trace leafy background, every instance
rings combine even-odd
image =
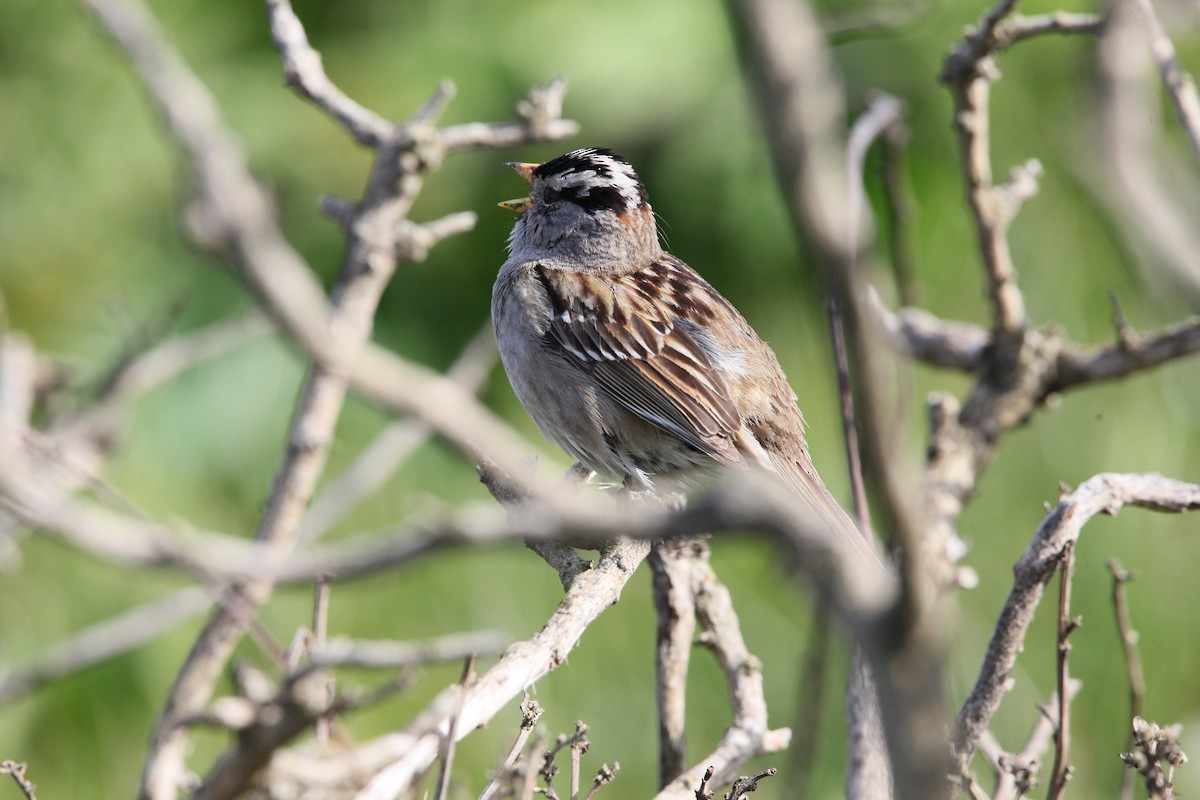
[[[413,214],[419,221],[464,208],[480,211],[477,230],[436,247],[427,263],[401,269],[382,302],[376,338],[407,356],[443,368],[486,319],[490,289],[511,220],[493,204],[519,190],[501,160],[541,160],[578,145],[609,145],[638,165],[673,251],[696,267],[740,307],[777,351],[802,401],[818,465],[839,497],[845,486],[818,275],[797,255],[738,68],[723,7],[712,0],[474,3],[463,0],[305,0],[296,6],[332,77],[353,97],[390,117],[405,117],[447,76],[459,87],[444,122],[504,119],[529,86],[561,73],[571,81],[566,113],[583,124],[583,135],[565,145],[456,156],[430,181]],[[83,397],[141,327],[182,301],[179,330],[190,330],[250,308],[244,291],[222,265],[185,245],[176,226],[185,172],[124,62],[78,5],[60,0],[7,0],[0,8],[0,279],[8,324],[67,365]],[[1089,342],[1112,337],[1108,295],[1118,296],[1132,324],[1146,329],[1180,318],[1195,307],[1120,242],[1084,179],[1106,169],[1094,156],[1092,42],[1046,38],[1003,56],[1004,78],[994,91],[993,146],[997,171],[1035,156],[1047,166],[1040,193],[1019,216],[1011,237],[1031,316]],[[1100,471],[1151,471],[1200,480],[1200,365],[1192,360],[1120,383],[1077,392],[1006,440],[961,523],[982,585],[964,594],[947,677],[953,702],[965,696],[1018,557],[1063,480],[1073,485]],[[249,535],[278,459],[302,367],[294,350],[266,340],[188,373],[136,405],[108,479],[152,517]],[[1123,668],[1111,613],[1104,560],[1115,554],[1144,577],[1130,591],[1150,683],[1146,716],[1200,728],[1195,521],[1134,511],[1090,525],[1079,550],[1075,603],[1085,625],[1073,638],[1072,670],[1085,684],[1075,710],[1076,796],[1113,796],[1127,727]],[[923,303],[940,316],[985,321],[981,279],[950,126],[949,95],[935,82],[941,56],[984,4],[930,2],[825,3],[852,112],[879,88],[909,103],[909,173],[918,208],[913,237]],[[339,262],[342,238],[314,209],[321,193],[356,196],[369,161],[329,120],[285,90],[260,4],[219,0],[158,0],[152,7],[245,141],[255,171],[274,188],[287,234],[327,281]],[[198,623],[0,710],[0,756],[27,761],[43,797],[126,797],[133,791],[150,724]],[[441,555],[405,569],[335,587],[330,631],[358,637],[419,638],[468,628],[496,628],[522,639],[537,631],[560,595],[556,578],[536,557],[512,545]],[[623,769],[609,796],[648,796],[654,784],[653,613],[644,569],[618,604],[590,629],[566,666],[535,687],[549,732],[569,731],[578,717],[592,726],[592,762],[619,760]],[[0,577],[0,664],[17,664],[71,632],[184,583],[177,573],[117,570],[42,537],[26,541],[20,568]],[[790,724],[811,606],[765,542],[716,542],[714,564],[733,592],[750,648],[762,659],[773,725]],[[389,526],[406,514],[489,501],[464,460],[435,442],[338,529],[343,533]],[[1016,749],[1053,686],[1053,614],[1043,609],[994,728],[1006,746]],[[691,685],[691,756],[698,757],[718,739],[728,718],[723,681],[708,655],[697,654]],[[466,742],[456,763],[460,797],[475,797],[516,730],[516,706]],[[413,692],[347,721],[362,738],[404,724],[459,668],[428,668]],[[835,796],[841,784],[840,678],[825,699],[815,796]],[[346,465],[386,419],[355,400],[341,422],[328,474]],[[310,595],[299,589],[279,592],[264,621],[283,641],[310,616]],[[965,378],[916,369],[911,392],[912,440],[920,442],[922,397],[933,388],[962,392]],[[537,439],[499,372],[483,392],[488,403]],[[789,797],[784,755],[761,762],[785,768],[761,796]],[[199,736],[197,763],[218,752],[222,738]],[[1195,35],[1180,42],[1184,63],[1197,64],[1200,46]],[[1200,792],[1200,779],[1183,768],[1181,791]],[[879,14],[892,22],[883,31],[858,27]],[[1053,10],[1051,3],[1029,2],[1026,13]],[[0,783],[0,798],[17,796],[15,786]]]

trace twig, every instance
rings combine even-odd
[[[1102,473],[1081,484],[1074,492],[1062,498],[1055,509],[1045,518],[1014,569],[1014,583],[997,621],[975,684],[957,717],[952,740],[959,773],[965,773],[980,737],[1010,686],[1008,678],[1046,584],[1059,564],[1067,547],[1077,541],[1084,525],[1098,513],[1114,514],[1127,505],[1165,512],[1180,512],[1200,507],[1200,486],[1175,481],[1153,473],[1137,474]]]
[[[1038,785],[1037,774],[1041,765],[1040,760],[1050,745],[1058,726],[1058,695],[1055,691],[1046,703],[1038,705],[1038,714],[1020,753],[1003,753],[991,733],[985,730],[978,747],[986,754],[998,772],[998,777],[992,800],[1018,800]],[[1082,682],[1071,678],[1068,684],[1068,702],[1073,701],[1082,688]]]
[[[1124,585],[1133,580],[1134,575],[1123,568],[1117,559],[1111,557],[1107,562],[1107,566],[1113,578],[1112,589],[1112,599],[1118,632],[1121,643],[1129,686],[1129,717],[1133,719],[1141,716],[1146,687],[1144,673],[1138,648],[1138,633],[1133,627]],[[1131,800],[1133,792],[1133,773],[1126,769],[1123,773],[1122,787],[1120,797],[1124,800]],[[1131,731],[1129,742],[1133,743],[1133,735]]]
[[[874,319],[882,329],[882,338],[898,351],[930,365],[972,373],[982,364],[990,338],[989,333],[981,327],[968,323],[941,319],[924,309],[908,307],[893,312],[885,307],[877,292],[868,290],[868,299]]]
[[[0,774],[6,774],[12,777],[24,795],[27,800],[36,800],[36,787],[26,776],[27,764],[8,760],[0,762]]]
[[[386,482],[433,434],[431,427],[421,419],[406,419],[389,423],[357,457],[350,467],[322,488],[307,511],[301,524],[300,538],[305,541],[318,537],[332,528],[363,500],[377,492]],[[470,340],[449,368],[447,378],[460,384],[469,392],[478,392],[498,358],[491,326],[488,322]]]
[[[1192,78],[1180,65],[1174,46],[1157,16],[1151,0],[1131,0],[1140,13],[1150,39],[1151,51],[1173,105],[1190,143],[1195,157],[1200,161],[1200,95]]]
[[[449,777],[453,762],[458,736],[458,728],[467,691],[474,682],[476,657],[473,653],[465,661],[461,678],[459,682],[459,700],[456,712],[451,718],[444,742],[434,800],[446,800],[449,782]]]
[[[538,770],[535,765],[535,760],[532,754],[541,752],[545,741],[545,736],[539,736],[535,741],[531,749],[531,755],[525,761],[522,784],[517,796],[518,800],[531,800],[535,791],[536,781]]]
[[[1142,775],[1150,800],[1174,800],[1173,775],[1175,768],[1186,762],[1187,758],[1179,744],[1182,726],[1178,724],[1161,727],[1140,717],[1135,717],[1132,722],[1132,731],[1136,750],[1120,754],[1128,769],[1135,770]]]
[[[508,644],[508,637],[499,631],[480,631],[446,635],[422,642],[408,642],[353,640],[339,637],[313,649],[309,656],[309,668],[348,667],[395,670],[437,662],[462,660],[472,654],[483,656],[498,654]]]
[[[1094,14],[1056,11],[1048,14],[1033,16],[1014,15],[998,23],[993,32],[994,46],[997,51],[1005,50],[1020,42],[1030,38],[1051,34],[1058,35],[1099,35],[1103,33],[1107,22],[1107,17]]]
[[[592,800],[601,787],[610,783],[615,779],[616,775],[620,768],[620,763],[615,760],[611,766],[606,763],[602,764],[596,775],[593,779],[593,784],[582,800]]]
[[[715,771],[713,767],[709,766],[705,771],[695,792],[695,800],[713,800],[714,792],[708,788],[708,784],[712,780]]]
[[[908,130],[902,119],[887,127],[883,133],[882,162],[882,181],[886,203],[887,216],[886,235],[889,254],[901,306],[913,306],[920,299],[916,279],[917,272],[911,239],[911,227],[914,214],[914,204],[905,161],[905,149],[908,137]]]
[[[770,142],[775,167],[798,239],[811,245],[846,318],[868,474],[877,478],[881,508],[898,551],[904,554],[898,565],[900,591],[886,627],[888,636],[877,636],[883,629],[863,633],[880,696],[890,755],[898,772],[895,784],[911,798],[929,798],[944,790],[946,772],[940,627],[930,563],[938,548],[929,546],[924,506],[897,466],[901,459],[892,451],[893,437],[882,430],[888,414],[884,409],[879,349],[874,346],[861,278],[854,269],[855,242],[850,241],[844,147],[844,109],[839,78],[810,3],[789,0],[731,0],[729,5],[735,25],[738,48]]]
[[[726,796],[726,800],[739,800],[747,794],[751,793],[757,790],[759,781],[766,777],[770,777],[775,775],[777,771],[774,767],[758,773],[751,777],[745,777],[739,778],[734,782],[730,792]]]
[[[325,646],[328,636],[328,618],[330,595],[330,585],[326,576],[319,576],[314,586],[313,626],[311,648],[320,649]],[[333,722],[333,716],[323,715],[317,718],[315,726],[315,738],[318,744],[326,744],[329,740]],[[324,681],[327,697],[325,702],[332,703],[336,692],[336,682],[331,674]]]
[[[856,423],[843,319],[838,301],[831,295],[826,295],[825,302],[830,330],[842,423],[843,438],[852,496],[855,521],[862,535],[870,541],[874,539],[871,523],[858,438],[858,427]]]
[[[762,678],[762,664],[747,650],[727,587],[721,584],[706,561],[697,560],[694,564],[692,582],[697,618],[701,631],[698,642],[712,650],[726,675],[734,718],[721,741],[700,763],[708,767],[695,766],[674,780],[656,795],[656,800],[685,800],[695,793],[693,787],[711,770],[707,780],[715,780],[718,784],[733,780],[737,772],[751,757],[787,748],[792,732],[787,729],[769,730]]]
[[[1074,569],[1074,542],[1066,542],[1061,557],[1058,620],[1056,644],[1057,710],[1057,723],[1054,737],[1055,753],[1048,800],[1057,800],[1065,790],[1066,783],[1070,779],[1073,769],[1070,763],[1070,732],[1069,655],[1071,648],[1069,637],[1079,626],[1080,618],[1070,618],[1070,600]]]
[[[577,721],[576,726],[576,735],[570,739],[571,759],[570,800],[579,800],[580,786],[580,764],[582,756],[589,750],[590,743],[586,735],[588,727],[581,721]]]
[[[29,662],[13,669],[0,672],[0,704],[8,703],[25,696],[47,683],[78,672],[132,650],[204,612],[212,603],[205,589],[193,587],[167,594],[163,597],[87,627],[65,639],[47,647]]]
[[[272,37],[281,56],[287,81],[296,90],[335,119],[361,144],[370,147],[377,147],[393,134],[394,126],[384,118],[361,106],[343,93],[325,74],[320,54],[310,46],[303,26],[287,0],[267,0]]]
[[[284,554],[292,547],[300,519],[324,466],[328,445],[348,387],[345,371],[336,367],[368,340],[376,302],[396,265],[393,243],[376,240],[394,235],[422,186],[422,174],[439,162],[438,144],[448,149],[463,143],[463,130],[456,128],[444,139],[431,138],[431,108],[417,114],[415,128],[399,128],[407,137],[388,136],[377,148],[376,158],[332,296],[332,310],[307,266],[281,235],[265,193],[250,176],[239,147],[223,125],[211,96],[166,40],[140,0],[89,0],[89,5],[128,54],[190,161],[200,193],[189,220],[194,236],[229,255],[272,314],[309,352],[321,354],[301,393],[283,461],[255,536]],[[220,610],[203,632],[175,682],[152,737],[140,789],[142,798],[173,799],[184,772],[185,732],[173,720],[197,712],[211,695],[217,676],[245,627]],[[277,41],[285,64],[294,64],[289,47],[311,57],[298,22],[280,2],[268,7],[277,22]],[[573,125],[503,125],[494,138],[488,125],[469,139],[472,145],[552,136]],[[247,605],[260,605],[271,594],[272,582],[260,580],[242,587]],[[342,98],[327,87],[313,98],[340,102]],[[318,64],[306,75],[322,77]]]
[[[993,316],[993,336],[1001,347],[1010,350],[1020,346],[1020,335],[1026,324],[1023,296],[1016,284],[1016,273],[1009,250],[1006,232],[1020,202],[1036,191],[1036,181],[1030,185],[1012,183],[1023,186],[1022,191],[1013,193],[1013,204],[1000,203],[1002,189],[993,185],[989,140],[989,102],[990,83],[998,77],[992,58],[996,49],[995,28],[1016,4],[1014,0],[1000,0],[946,57],[940,79],[950,89],[954,102],[954,126],[958,135],[968,203],[972,212],[983,258]],[[1036,180],[1036,169],[1031,165],[1026,174]]]
[[[486,672],[466,694],[458,730],[461,737],[491,719],[510,699],[536,680],[559,666],[591,622],[617,600],[623,587],[650,551],[647,543],[618,539],[606,549],[596,567],[578,576],[545,626],[530,640],[513,645],[493,668]],[[437,731],[420,736],[406,754],[377,774],[359,796],[359,800],[389,800],[410,786],[432,763],[450,721],[444,719]]]
[[[518,735],[508,754],[487,785],[477,800],[490,800],[500,787],[500,780],[512,767],[542,714],[543,710],[539,704],[526,695],[521,704],[522,718]]]
[[[1194,317],[1152,332],[1133,334],[1127,329],[1122,340],[1089,347],[1066,344],[1058,356],[1053,375],[1045,390],[1047,394],[1067,388],[1118,379],[1200,351],[1200,317]]]
[[[149,349],[123,360],[105,379],[94,400],[79,414],[55,425],[57,435],[70,435],[94,430],[97,425],[111,424],[108,417],[137,397],[167,383],[183,372],[197,365],[217,358],[273,332],[273,327],[261,314],[254,312],[238,318],[221,321],[195,331],[167,338]]]
[[[846,689],[847,727],[846,795],[850,800],[891,797],[891,773],[876,690],[861,649],[856,646],[852,656],[851,675]],[[851,274],[857,271],[858,248],[867,213],[864,200],[863,175],[866,156],[873,142],[902,119],[903,105],[896,98],[881,93],[855,122],[850,133],[846,150],[847,218],[850,228],[847,238],[851,251],[851,260],[847,267]],[[843,433],[856,522],[860,532],[869,542],[874,540],[871,524],[858,437],[860,428],[856,421],[843,319],[838,299],[831,295],[826,298],[840,401]]]
[[[1150,88],[1151,52],[1147,45],[1147,20],[1135,2],[1113,3],[1109,12],[1111,19],[1096,49],[1096,68],[1099,87],[1097,117],[1087,128],[1100,136],[1090,136],[1092,146],[1099,142],[1106,170],[1093,170],[1094,159],[1077,160],[1073,166],[1077,175],[1091,187],[1108,211],[1107,217],[1132,247],[1138,263],[1152,280],[1159,276],[1150,270],[1166,266],[1173,288],[1184,288],[1194,299],[1200,292],[1200,237],[1194,224],[1197,196],[1180,192],[1179,182],[1172,179],[1187,168],[1175,150],[1165,145],[1156,95]]]
[[[692,572],[695,561],[708,559],[708,546],[701,538],[676,541],[670,541],[655,545],[649,556],[656,618],[656,700],[658,716],[658,789],[664,787],[686,769],[686,694],[689,663],[696,623]]]

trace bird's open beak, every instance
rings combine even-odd
[[[532,196],[500,202],[499,207],[522,214],[529,210],[534,202]],[[504,165],[512,169],[528,182],[532,181],[532,173],[540,165],[533,163],[509,162]]]

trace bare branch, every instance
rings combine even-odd
[[[130,57],[191,163],[200,194],[190,218],[193,234],[229,255],[270,312],[317,360],[300,395],[286,453],[255,536],[283,555],[293,546],[300,519],[325,464],[328,445],[348,388],[345,372],[336,366],[368,342],[375,306],[396,264],[393,240],[423,184],[423,173],[438,164],[442,153],[464,144],[482,145],[501,140],[537,140],[574,127],[549,121],[535,127],[529,122],[498,126],[496,135],[465,137],[460,127],[439,138],[429,124],[444,101],[444,90],[413,118],[412,125],[395,127],[380,141],[364,197],[348,226],[349,242],[327,315],[327,301],[311,272],[279,232],[268,197],[248,173],[242,152],[222,123],[213,100],[162,35],[149,12],[136,0],[90,0],[90,6]],[[208,699],[220,669],[241,635],[243,624],[219,610],[204,631],[180,672],[161,715],[146,762],[140,795],[157,800],[173,798],[182,777],[185,734],[172,720],[197,712]],[[291,9],[280,3],[272,6],[281,51],[293,46],[308,58],[307,62],[288,61],[296,80],[319,103],[338,106],[334,115],[369,141],[375,134],[360,132],[380,122],[357,109],[327,81]],[[264,603],[272,590],[272,582],[261,579],[240,588],[248,606]]]
[[[989,137],[989,86],[998,76],[993,60],[997,47],[996,28],[1016,4],[1016,0],[999,0],[946,56],[940,79],[950,89],[954,102],[954,125],[958,138],[966,188],[966,197],[973,216],[984,264],[992,310],[992,331],[996,344],[1007,352],[1019,348],[1026,323],[1023,297],[1016,283],[1016,270],[1012,261],[1006,234],[1020,201],[1035,193],[1038,168],[1033,161],[1011,179],[1007,190],[993,185]]]
[[[1104,16],[1095,14],[1055,11],[1047,14],[1034,16],[1015,15],[997,23],[993,33],[996,51],[1005,50],[1026,39],[1052,34],[1057,35],[1099,35],[1103,33],[1108,19]]]
[[[1179,724],[1162,727],[1136,716],[1132,722],[1133,739],[1137,749],[1127,753],[1122,753],[1121,757],[1128,769],[1137,771],[1143,778],[1145,787],[1151,800],[1174,800],[1173,783],[1173,770],[1187,761],[1186,755],[1178,744],[1183,727]]]
[[[986,731],[979,744],[985,754],[989,749],[993,751],[988,757],[999,771],[997,784],[991,800],[1016,800],[1028,793],[1037,785],[1037,773],[1041,765],[1040,760],[1049,747],[1058,727],[1059,699],[1056,691],[1045,704],[1039,704],[1034,724],[1020,752],[1011,754],[1000,752],[999,744],[992,739],[990,732]],[[1069,679],[1067,693],[1068,704],[1074,700],[1082,688],[1082,682],[1076,679]],[[991,746],[984,745],[991,738]]]
[[[536,701],[532,700],[526,695],[521,704],[522,719],[518,736],[504,761],[482,793],[478,800],[489,800],[500,787],[500,779],[512,766],[523,749],[538,720],[543,713],[543,709]]]
[[[317,495],[301,522],[300,539],[309,541],[324,534],[332,528],[362,501],[376,493],[386,482],[433,434],[431,427],[421,419],[406,419],[389,423],[342,474],[327,483]],[[498,356],[491,325],[487,322],[467,344],[448,370],[446,377],[459,383],[470,393],[478,392],[495,364]]]
[[[411,223],[406,220],[398,227],[395,245],[397,259],[401,261],[422,262],[426,260],[430,249],[443,240],[474,229],[478,218],[474,212],[457,212],[429,222],[420,224]]]
[[[622,588],[649,553],[649,543],[618,539],[605,551],[596,567],[578,576],[545,626],[530,640],[513,645],[493,668],[486,672],[465,695],[457,735],[459,739],[491,719],[503,706],[537,679],[560,666],[589,624],[619,598]],[[443,717],[434,730],[419,736],[403,756],[378,773],[360,795],[360,800],[390,800],[410,786],[436,760],[439,744],[449,727],[449,717]]]
[[[719,744],[694,767],[671,782],[656,796],[656,800],[687,800],[691,796],[699,796],[693,789],[702,778],[721,784],[733,780],[739,770],[750,758],[786,748],[791,738],[790,729],[769,730],[761,673],[762,665],[747,649],[741,633],[740,625],[727,588],[721,584],[706,561],[694,560],[691,580],[697,619],[702,630],[698,642],[712,649],[725,673],[730,692],[733,720]]]
[[[895,547],[903,556],[899,564],[901,588],[884,638],[864,633],[863,641],[877,681],[898,789],[912,797],[929,798],[944,790],[946,773],[941,672],[941,640],[934,607],[936,582],[929,580],[931,550],[914,487],[908,486],[890,447],[894,438],[882,430],[888,415],[884,409],[878,350],[873,344],[860,276],[854,270],[856,243],[850,240],[843,140],[844,113],[839,78],[810,4],[788,0],[731,0],[729,5],[745,70],[755,92],[782,188],[798,238],[812,246],[844,313],[851,346],[869,474],[878,481],[879,494]]]
[[[273,40],[282,60],[286,78],[289,85],[332,117],[361,144],[370,147],[377,147],[393,134],[394,126],[385,119],[358,104],[342,92],[326,75],[320,54],[310,46],[303,26],[287,0],[266,0]]]
[[[1111,557],[1107,562],[1107,566],[1113,578],[1112,595],[1115,617],[1124,657],[1129,687],[1130,720],[1142,716],[1142,707],[1146,689],[1144,673],[1137,645],[1138,639],[1137,631],[1133,628],[1127,598],[1123,587],[1135,577],[1123,568],[1117,559]],[[1120,797],[1124,800],[1132,800],[1133,792],[1133,772],[1123,769],[1123,779]],[[1129,742],[1134,743],[1132,730]]]
[[[12,702],[53,681],[103,662],[136,648],[206,611],[212,603],[206,590],[193,587],[169,594],[157,600],[92,625],[62,641],[47,647],[28,663],[14,669],[0,671],[0,704]]]
[[[1070,730],[1069,655],[1071,647],[1069,641],[1070,634],[1079,627],[1080,619],[1070,617],[1070,600],[1074,569],[1074,542],[1067,542],[1061,556],[1058,620],[1056,644],[1057,720],[1054,737],[1055,756],[1051,774],[1051,782],[1047,800],[1058,800],[1062,795],[1073,770],[1069,762],[1070,746]]]
[[[26,776],[27,765],[23,763],[6,760],[0,763],[0,774],[6,774],[11,776],[14,780],[27,800],[36,800],[36,787]]]
[[[1109,211],[1108,218],[1132,246],[1140,267],[1167,267],[1173,288],[1185,288],[1193,298],[1200,294],[1200,237],[1194,224],[1200,196],[1175,179],[1185,165],[1177,153],[1169,147],[1158,124],[1159,106],[1152,78],[1153,63],[1146,43],[1147,25],[1134,2],[1113,3],[1110,21],[1096,51],[1096,68],[1100,87],[1097,117],[1087,128],[1096,132],[1106,170],[1093,170],[1094,158],[1074,163],[1076,174],[1091,186]],[[1158,274],[1148,271],[1148,277],[1155,278]]]
[[[880,702],[862,646],[856,646],[852,652],[845,699],[845,708],[847,720],[847,750],[845,770],[845,793],[847,800],[882,800],[893,796],[893,770],[888,758]]]
[[[483,656],[498,654],[507,646],[509,637],[498,631],[480,631],[452,634],[421,642],[369,641],[337,637],[322,645],[315,646],[309,655],[308,662],[313,668],[332,667],[352,667],[376,669],[402,669],[435,662],[461,660],[472,654]]]
[[[707,560],[710,550],[702,538],[663,542],[654,546],[648,559],[652,573],[652,582],[657,621],[656,674],[656,695],[658,719],[658,788],[662,789],[686,769],[686,695],[688,670],[696,623],[692,573],[696,560]]]
[[[1058,356],[1055,375],[1046,389],[1051,392],[1075,386],[1117,379],[1200,351],[1200,318],[1194,317],[1185,321],[1151,333],[1135,334],[1127,330],[1113,343],[1090,347],[1067,344]]]
[[[121,363],[106,380],[94,401],[79,417],[71,419],[65,426],[71,428],[85,428],[104,415],[112,413],[131,400],[167,383],[184,371],[200,363],[215,359],[273,331],[272,325],[257,312],[242,317],[218,322],[196,331],[166,339],[156,346]]]
[[[870,291],[869,301],[883,330],[883,338],[900,351],[919,361],[935,366],[973,373],[982,363],[986,348],[990,341],[990,335],[985,329],[968,323],[943,320],[923,309],[911,307],[903,308],[894,313],[886,308],[876,292]]]
[[[449,778],[452,767],[457,741],[457,733],[466,693],[476,678],[475,668],[476,658],[472,653],[466,658],[458,688],[458,702],[456,712],[451,718],[445,739],[442,746],[441,765],[438,772],[438,778],[433,800],[446,800],[449,784]]]
[[[953,732],[953,747],[960,771],[965,773],[978,741],[1010,685],[1008,678],[1045,587],[1068,547],[1077,541],[1083,526],[1098,513],[1115,514],[1124,506],[1131,505],[1163,512],[1179,512],[1200,507],[1200,486],[1175,481],[1153,473],[1137,474],[1104,473],[1095,476],[1061,499],[1057,506],[1044,520],[1014,570],[1014,585],[1000,613],[975,685],[959,713]]]
[[[1140,13],[1150,39],[1151,51],[1173,105],[1190,143],[1195,156],[1200,162],[1200,98],[1194,80],[1180,65],[1174,46],[1158,18],[1151,0],[1131,0]]]

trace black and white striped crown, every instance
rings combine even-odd
[[[584,148],[557,157],[537,167],[532,174],[534,181],[540,184],[544,201],[551,202],[561,199],[574,203],[590,213],[606,210],[621,213],[648,205],[647,194],[632,166],[608,148]]]

